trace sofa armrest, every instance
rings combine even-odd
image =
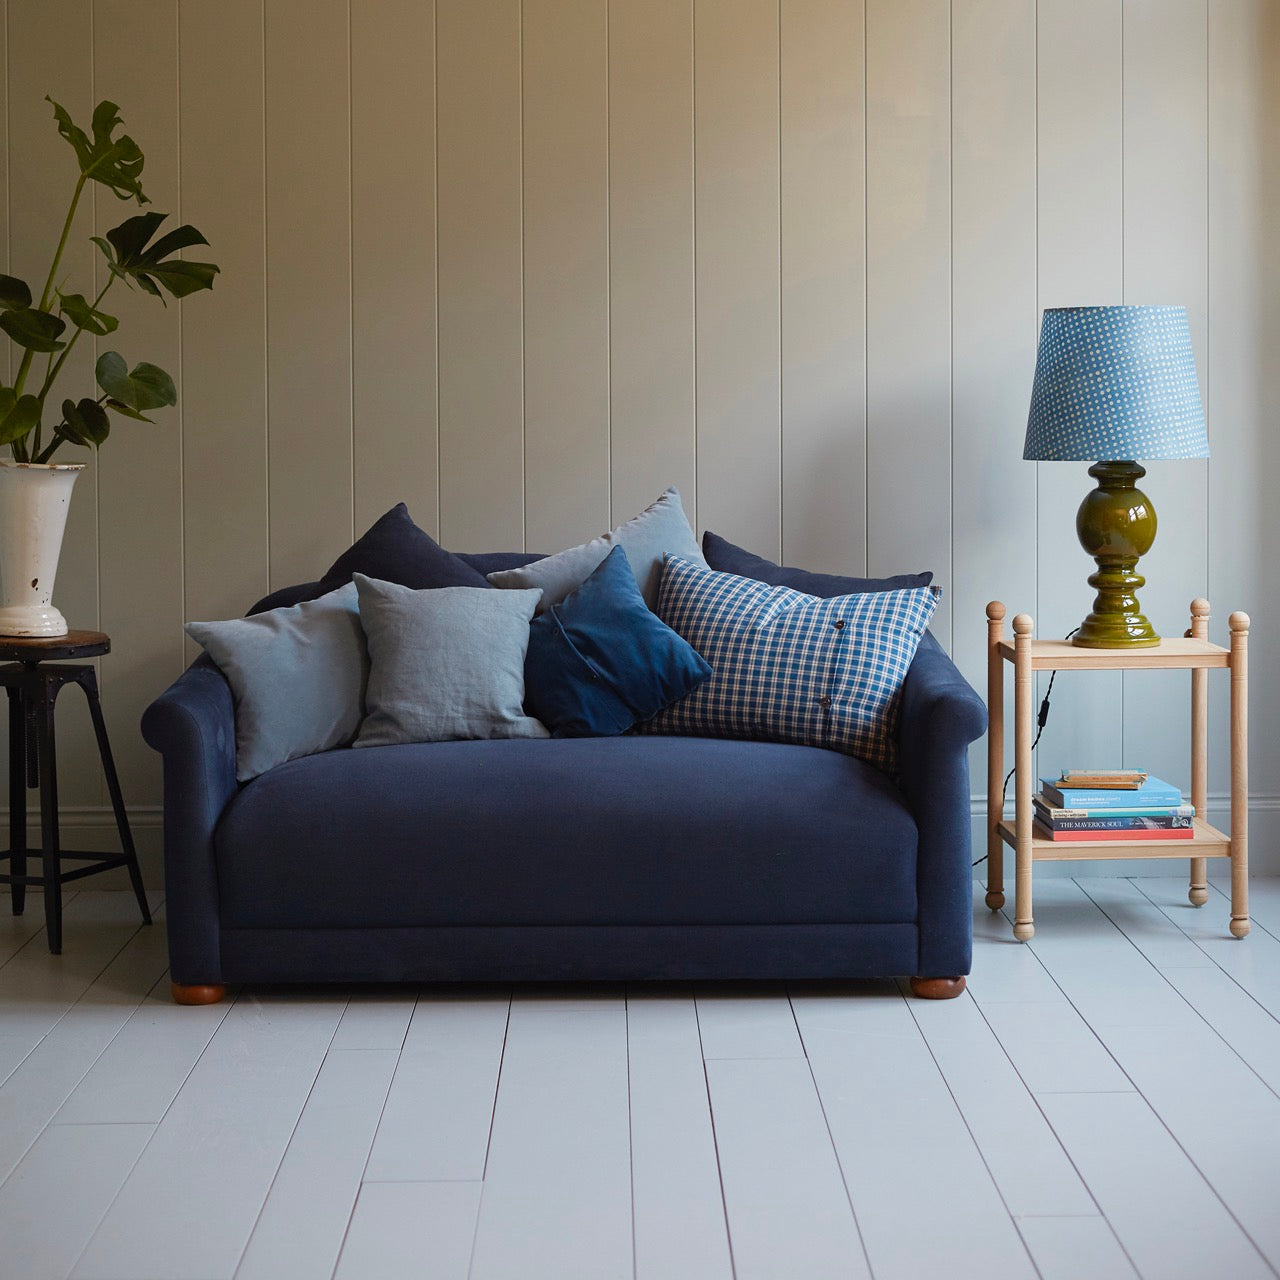
[[[957,976],[969,972],[972,949],[972,855],[968,747],[987,730],[986,707],[932,635],[926,632],[904,683],[898,731],[900,786],[915,817],[919,835],[917,880],[920,938],[919,976]]]
[[[219,818],[237,787],[234,707],[230,687],[222,673],[207,657],[201,657],[144,712],[142,730],[146,742],[163,755],[165,885],[171,977],[178,984],[211,984],[220,982],[219,907],[213,836]]]

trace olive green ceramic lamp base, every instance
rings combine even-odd
[[[1095,648],[1131,648],[1156,646],[1161,640],[1142,611],[1136,593],[1146,582],[1135,570],[1139,559],[1153,545],[1157,524],[1154,506],[1136,484],[1146,473],[1144,467],[1132,461],[1100,461],[1091,466],[1088,473],[1099,481],[1096,489],[1087,495],[1077,514],[1077,532],[1084,550],[1095,559],[1099,569],[1087,579],[1097,593],[1092,610],[1073,638],[1074,645]]]

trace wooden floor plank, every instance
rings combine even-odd
[[[0,1271],[16,1280],[65,1280],[123,1182],[152,1134],[154,1126],[141,1124],[51,1126],[44,1131],[0,1189]]]
[[[694,999],[691,993],[669,995],[637,993],[628,997],[628,1058],[636,1280],[718,1280],[732,1276],[715,1141]]]
[[[1057,1093],[1041,1099],[1047,1115],[1139,1274],[1145,1277],[1231,1276],[1233,1280],[1261,1280],[1273,1273],[1144,1099],[1135,1093]]]
[[[998,1002],[1050,1002],[1065,1000],[1033,953],[1013,937],[1010,922],[1003,913],[991,911],[985,904],[986,885],[974,882],[974,963],[967,983],[969,992],[985,1006]]]
[[[950,1001],[909,1000],[908,1005],[972,1134],[1010,1213],[1017,1219],[1025,1215],[1096,1215],[1098,1210],[1044,1116],[973,999],[967,994]]]
[[[1107,1221],[1100,1216],[1086,1217],[1026,1217],[1018,1219],[1018,1227],[1036,1265],[1041,1280],[1120,1280],[1134,1280],[1137,1274]]]
[[[332,1050],[401,1050],[415,1008],[417,992],[412,988],[403,986],[384,990],[356,990],[352,992],[331,1046]]]
[[[919,1276],[946,1275],[950,1277],[1034,1276],[1034,1269],[984,1161],[909,1009],[890,983],[885,994],[793,996],[796,1015],[857,1218],[871,1269],[877,1280],[914,1280]],[[929,1229],[921,1230],[922,1213]]]
[[[627,1111],[626,1011],[543,1009],[523,1002],[512,1007],[494,1117],[490,1152],[479,1216],[472,1270],[473,1280],[503,1280],[518,1275],[524,1280],[605,1280],[632,1275],[630,1146]]]
[[[179,1006],[172,1000],[167,970],[139,1008],[135,1011],[95,1062],[54,1117],[54,1123],[159,1123],[232,1005],[226,1001],[204,1006]]]
[[[236,1280],[279,1280],[286,1276],[321,1277],[333,1274],[360,1186],[360,1177],[371,1146],[398,1055],[397,1049],[331,1049],[321,1068],[267,1197],[236,1275]]]
[[[804,1057],[784,983],[718,983],[699,985],[695,991],[704,1059]]]
[[[510,1004],[507,992],[475,995],[423,995],[414,1010],[365,1173],[364,1181],[480,1181],[483,1177]]]
[[[735,1272],[739,1280],[804,1276],[813,1280],[870,1275],[859,1233],[808,1064],[802,1059],[784,1058],[710,1060],[707,1067]]]
[[[362,1185],[334,1280],[404,1280],[408,1277],[428,1276],[433,1280],[467,1280],[481,1189],[479,1182],[400,1182]]]
[[[38,934],[42,933],[44,928],[44,914],[43,895],[39,892],[28,889],[23,916],[12,915],[8,892],[0,892],[0,969],[6,964]],[[68,890],[63,893],[63,910],[65,914],[76,895],[75,891]]]
[[[167,955],[163,922],[148,929],[134,923],[103,928],[100,944],[104,950],[123,940],[123,945],[74,1004],[69,1006],[0,1087],[0,1181],[6,1178],[105,1051],[167,967]],[[44,1006],[42,1017],[52,1016],[58,1007],[55,1001]],[[63,957],[46,957],[42,960],[54,968]],[[116,903],[102,907],[105,916],[124,904]],[[136,903],[122,893],[110,897],[126,899],[136,912]]]
[[[162,1276],[169,1280],[229,1280],[235,1271],[342,1014],[346,999],[243,994],[223,1021],[90,1242],[73,1275],[84,1280],[135,1280],[143,1276]]]

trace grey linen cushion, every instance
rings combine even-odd
[[[488,588],[456,587],[416,590],[354,574],[359,600],[359,615],[368,643],[370,665],[365,718],[353,746],[362,747],[462,739],[543,738],[550,735],[541,722],[524,714],[524,663],[531,619],[540,594],[537,590],[495,591]]]
[[[239,619],[187,623],[184,630],[206,650],[231,685],[235,706],[238,781],[245,782],[286,761],[351,743],[360,725],[369,666],[364,635],[359,618],[356,587],[349,584],[316,599]]]
[[[678,491],[672,486],[642,512],[609,533],[519,568],[488,573],[488,581],[497,587],[511,589],[542,588],[538,614],[558,603],[583,584],[616,545],[622,546],[649,610],[655,610],[664,554],[671,553],[706,568],[706,562],[683,510]]]

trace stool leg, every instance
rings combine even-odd
[[[87,666],[77,679],[87,697],[103,768],[114,812],[122,849],[129,860],[128,870],[144,923],[150,925],[152,921],[120,786],[113,759],[98,693],[95,670]]]
[[[9,721],[9,790],[10,872],[14,877],[26,875],[26,780],[25,750],[26,740],[26,719],[21,690],[10,686],[7,690]],[[11,886],[12,912],[16,917],[24,913],[26,884],[15,882]]]
[[[62,927],[57,782],[54,710],[57,686],[47,680],[42,687],[40,705],[36,710],[35,730],[39,762],[42,844],[46,925],[49,949],[52,954],[60,954],[62,947]]]

